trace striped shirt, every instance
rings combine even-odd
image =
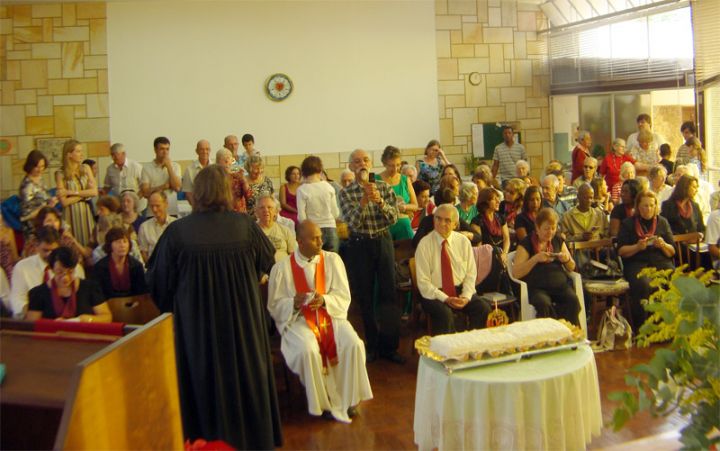
[[[510,147],[507,146],[505,142],[496,145],[493,156],[493,160],[499,162],[499,168],[498,173],[502,180],[510,179],[516,176],[516,162],[519,160],[523,160],[528,161],[527,155],[524,146],[516,142]]]
[[[376,181],[375,184],[384,202],[382,207],[373,202],[369,202],[365,207],[362,207],[360,202],[364,194],[364,188],[357,182],[355,182],[340,191],[340,201],[342,216],[348,224],[350,231],[354,233],[370,234],[374,235],[387,230],[392,225],[397,221],[398,211],[396,205],[396,197],[394,192],[390,186],[382,181]]]

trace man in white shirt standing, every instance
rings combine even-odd
[[[338,421],[349,423],[351,417],[357,414],[356,407],[361,401],[371,399],[372,394],[365,366],[365,351],[363,343],[347,319],[347,313],[351,298],[345,267],[338,254],[322,251],[322,234],[319,227],[310,221],[305,221],[298,226],[297,235],[298,248],[287,257],[273,266],[270,276],[268,291],[268,309],[282,336],[281,351],[289,368],[298,375],[305,386],[309,413],[313,415],[320,415],[327,411]]]
[[[31,289],[49,280],[54,274],[47,261],[51,252],[59,247],[60,236],[58,231],[52,227],[44,226],[37,230],[36,235],[38,242],[37,253],[21,260],[15,265],[12,274],[10,297],[10,309],[15,319],[23,319],[27,311],[29,301],[28,296]],[[82,265],[76,265],[74,272],[76,278],[84,279],[85,275]]]
[[[176,219],[168,215],[168,202],[167,197],[164,191],[156,191],[150,195],[149,204],[149,210],[154,216],[142,223],[139,229],[138,236],[138,245],[144,261],[147,262],[153,251],[160,237],[169,224]]]
[[[434,211],[434,231],[422,238],[415,252],[417,284],[421,297],[421,301],[424,311],[431,317],[432,335],[446,334],[455,332],[454,311],[461,311],[469,317],[470,329],[485,328],[490,306],[476,294],[475,283],[477,269],[470,240],[454,230],[460,220],[457,210],[450,204],[442,204]]]
[[[638,139],[639,131],[644,129],[652,133],[653,137],[652,146],[656,149],[667,141],[659,134],[652,132],[652,118],[647,114],[643,113],[637,116],[636,121],[638,131],[631,134],[626,141],[626,148],[629,152],[636,147],[639,147]]]
[[[181,169],[178,163],[172,162],[169,155],[170,151],[170,142],[168,138],[164,137],[159,137],[155,139],[153,144],[156,157],[153,161],[144,165],[141,178],[141,192],[142,196],[149,199],[150,195],[157,191],[164,191],[168,202],[168,211],[170,215],[178,215],[177,194],[181,187]],[[149,210],[148,216],[152,215]]]
[[[112,194],[118,196],[124,191],[129,190],[139,194],[141,184],[142,168],[142,164],[127,158],[123,143],[115,143],[110,148],[110,155],[113,162],[107,169],[104,184],[104,188],[107,194]]]
[[[196,152],[198,159],[192,162],[192,164],[186,168],[182,178],[182,190],[186,195],[187,199],[192,206],[194,204],[193,191],[193,186],[194,180],[200,170],[207,166],[209,163],[210,145],[209,141],[203,139],[197,142],[196,147]]]

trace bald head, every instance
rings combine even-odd
[[[296,227],[296,237],[300,253],[307,258],[311,258],[319,254],[322,249],[323,242],[322,239],[322,233],[320,229],[316,224],[309,220],[305,220]]]

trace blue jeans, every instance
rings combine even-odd
[[[329,251],[337,253],[339,249],[339,240],[336,229],[335,227],[327,227],[321,228],[322,238],[323,243],[322,250]]]

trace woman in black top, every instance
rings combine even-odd
[[[543,208],[537,215],[535,231],[519,242],[513,266],[514,277],[525,281],[528,286],[529,303],[535,307],[538,318],[545,317],[561,318],[579,326],[578,315],[580,311],[579,302],[566,271],[574,271],[575,263],[564,241],[556,235],[558,224],[558,214],[551,208]]]
[[[54,274],[46,282],[30,290],[29,295],[29,307],[26,319],[32,321],[42,318],[51,319],[75,320],[82,322],[112,322],[112,315],[99,288],[94,282],[75,278],[74,273],[78,260],[77,255],[70,249],[66,247],[58,247],[49,255],[48,263]]]
[[[94,274],[106,298],[133,296],[147,293],[148,289],[145,279],[143,264],[133,257],[129,255],[132,245],[127,232],[122,228],[114,227],[107,232],[103,249],[106,254],[94,267]]]
[[[683,175],[676,183],[675,187],[668,200],[662,203],[661,215],[668,221],[673,234],[682,234],[694,232],[705,233],[705,227],[699,206],[693,199],[697,193],[699,184],[697,179],[689,175]]]
[[[643,191],[636,198],[636,212],[634,216],[625,219],[622,223],[617,241],[618,253],[622,259],[624,270],[624,277],[630,285],[630,296],[632,311],[633,326],[636,331],[643,323],[646,316],[641,304],[641,299],[649,299],[651,292],[650,279],[646,277],[638,278],[638,274],[644,267],[654,267],[660,269],[674,269],[673,258],[675,251],[673,237],[667,220],[658,214],[657,198],[652,191]]]
[[[635,179],[628,179],[623,182],[621,190],[621,203],[614,207],[610,215],[610,223],[609,228],[611,237],[617,237],[621,224],[625,219],[634,215],[635,211],[635,201],[638,194],[641,190],[641,184]]]
[[[540,209],[542,204],[542,198],[539,187],[533,185],[528,187],[524,195],[522,212],[516,217],[515,226],[517,241],[519,243],[528,236],[535,230],[535,221],[537,213]]]
[[[480,228],[482,237],[483,244],[489,244],[500,248],[503,256],[503,261],[509,251],[510,245],[509,231],[506,223],[502,216],[498,213],[500,202],[499,196],[496,190],[492,188],[484,188],[479,192],[477,204],[478,214],[470,223]]]

